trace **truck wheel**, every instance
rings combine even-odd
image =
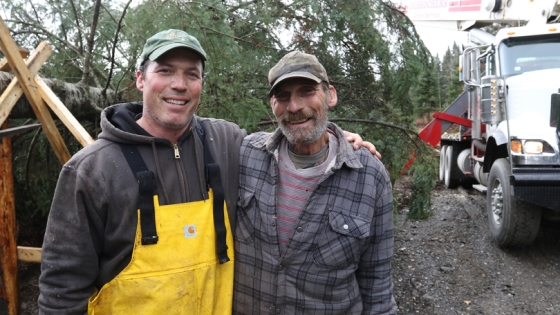
[[[439,169],[439,179],[440,181],[444,181],[445,175],[445,153],[447,149],[448,146],[447,145],[443,145],[441,148],[440,154]]]
[[[457,162],[457,157],[456,148],[452,145],[448,145],[445,151],[444,176],[444,183],[447,188],[455,188],[459,185],[462,174],[458,167]]]
[[[487,208],[490,230],[493,237],[499,246],[503,247],[512,246],[522,246],[529,245],[534,241],[539,229],[541,217],[541,208],[527,203],[516,198],[512,194],[511,187],[509,183],[510,169],[509,164],[504,157],[495,161],[488,176],[487,203]]]

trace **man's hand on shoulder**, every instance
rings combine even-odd
[[[353,147],[355,151],[361,147],[363,147],[369,150],[372,155],[374,155],[380,159],[381,159],[382,155],[379,152],[378,153],[374,144],[368,141],[364,141],[360,135],[355,133],[351,133],[347,131],[343,131],[343,133],[346,138],[348,142],[353,143]]]

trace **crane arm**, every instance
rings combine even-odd
[[[540,0],[536,1],[518,0],[400,0],[400,5],[407,16],[417,25],[432,25],[437,24],[438,26],[461,31],[465,31],[474,27],[478,27],[498,22],[526,22],[538,24],[555,23],[559,21],[560,17],[560,0]]]

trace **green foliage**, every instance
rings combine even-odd
[[[4,20],[10,27],[12,34],[18,45],[33,49],[42,41],[47,41],[53,48],[53,53],[41,71],[42,75],[46,77],[60,79],[66,82],[75,83],[79,82],[92,86],[105,87],[109,80],[118,84],[125,73],[121,71],[112,72],[113,76],[109,79],[107,70],[111,65],[111,59],[126,70],[126,64],[122,64],[123,56],[126,52],[126,42],[115,46],[116,54],[120,54],[120,60],[113,58],[113,43],[121,8],[112,6],[112,2],[106,1],[96,10],[97,1],[82,0],[62,1],[58,0],[44,1],[7,0],[3,6],[4,12],[9,17]],[[110,87],[114,90],[118,88],[114,85]]]
[[[57,179],[62,167],[41,128],[38,128],[29,132],[12,136],[13,158],[13,169],[16,200],[16,206],[18,219],[23,221],[32,220],[37,217],[45,216],[49,210]],[[73,136],[62,124],[58,123],[58,129],[71,154],[75,153],[81,149],[81,145],[77,142]],[[37,123],[37,121],[32,122],[19,120],[10,120],[10,127],[32,123]],[[84,127],[91,133],[95,132],[96,127],[91,124],[88,124]]]
[[[413,175],[412,196],[415,196],[410,199],[408,218],[414,220],[426,218],[432,214],[430,194],[435,186],[435,178],[437,174],[438,164],[439,160],[435,154],[434,150],[426,144],[422,142],[422,147],[418,149],[424,153],[417,156],[420,161],[416,161],[411,167],[410,171]]]

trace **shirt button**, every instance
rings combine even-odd
[[[283,265],[279,265],[278,268],[279,270],[283,270]]]
[[[301,227],[297,227],[296,231],[297,229],[297,232],[302,232],[303,230],[304,229],[300,226]]]
[[[349,228],[347,224],[344,224],[343,227],[343,229],[348,230],[348,228]]]
[[[281,310],[280,309],[276,309],[276,313],[279,314],[281,313]]]

